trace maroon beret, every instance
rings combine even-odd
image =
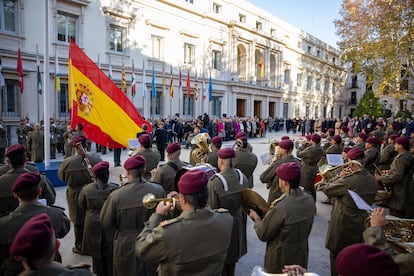
[[[224,159],[235,158],[236,156],[236,154],[233,148],[223,148],[218,151],[218,156],[220,159]]]
[[[299,180],[301,175],[301,169],[299,165],[295,162],[286,162],[288,163],[283,163],[276,168],[276,174],[280,179],[288,181]]]
[[[379,124],[378,122],[376,126],[380,127],[384,127],[384,124],[380,122]]]
[[[346,126],[342,126],[341,129],[343,132],[348,132],[349,130],[350,129]]]
[[[130,170],[140,168],[145,166],[146,162],[145,158],[143,156],[139,155],[135,155],[127,159],[124,164],[124,167],[126,170]]]
[[[329,128],[328,131],[330,134],[331,135],[332,135],[336,132],[335,131],[333,128]]]
[[[399,275],[399,269],[397,265],[391,257],[383,251],[373,246],[365,244],[354,244],[343,249],[338,255],[336,261],[336,268],[339,275],[343,276],[366,275],[373,275],[378,276],[387,275]]]
[[[340,144],[342,140],[341,136],[339,135],[335,135],[335,137],[334,135],[332,139],[338,144]]]
[[[41,177],[39,172],[28,172],[20,175],[15,181],[12,187],[11,191],[14,192],[18,192],[24,189],[33,187],[38,186],[41,180]]]
[[[86,142],[86,137],[83,135],[78,135],[78,137],[77,135],[73,141],[73,145],[75,145],[79,143],[83,143],[82,144]]]
[[[378,142],[377,138],[373,137],[370,137],[366,139],[366,143],[373,144],[375,145],[379,143]]]
[[[20,154],[24,154],[26,151],[26,149],[24,145],[18,144],[14,144],[8,148],[6,153],[5,156],[8,157]]]
[[[50,219],[47,214],[43,213],[33,217],[26,222],[20,229],[17,233],[14,239],[10,248],[10,255],[17,257],[23,257],[29,259],[36,256],[39,256],[52,245],[54,232],[51,220]]]
[[[215,144],[218,143],[222,143],[222,138],[218,136],[216,136],[212,138],[211,143]]]
[[[190,170],[192,171],[188,171],[183,174],[178,182],[178,189],[180,193],[184,195],[188,195],[193,194],[200,191],[207,186],[208,181],[209,179],[207,173],[203,171],[199,170]]]
[[[355,148],[350,149],[347,155],[348,159],[353,160],[361,159],[364,158],[365,154],[362,148],[357,147]]]
[[[92,167],[92,171],[95,172],[103,170],[108,170],[109,168],[109,162],[105,161],[100,161],[102,162],[99,162]]]
[[[322,133],[320,135],[321,138],[326,138],[326,134]]]
[[[342,151],[346,153],[347,153],[353,148],[349,147],[344,147]]]
[[[140,144],[147,144],[152,142],[151,136],[148,134],[143,134],[139,136],[138,140]]]
[[[171,154],[179,150],[181,150],[181,147],[179,143],[177,142],[172,142],[174,143],[170,143],[167,147],[167,153]]]
[[[399,137],[395,139],[395,143],[402,145],[410,145],[409,138],[405,136],[400,136],[402,137]]]
[[[282,135],[281,140],[289,140],[290,139],[289,136],[283,136]]]
[[[290,140],[283,140],[279,142],[279,147],[283,149],[288,150],[293,149],[293,142]]]
[[[400,136],[397,134],[391,134],[388,138],[392,140],[392,141],[396,141],[394,140]]]
[[[311,140],[316,143],[320,143],[321,138],[318,134],[314,134],[311,136]]]
[[[305,136],[306,140],[311,140],[312,135],[307,135]]]
[[[368,138],[367,134],[363,133],[361,133],[357,136],[360,138],[364,140],[364,141]]]
[[[247,140],[247,136],[245,132],[241,131],[239,132],[235,135],[235,139]]]

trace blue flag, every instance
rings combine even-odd
[[[209,100],[212,101],[213,97],[213,91],[212,80],[211,73],[210,71],[209,86],[208,90],[209,92]]]
[[[156,87],[155,80],[154,67],[152,67],[152,95],[155,99],[156,95]]]

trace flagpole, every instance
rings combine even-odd
[[[50,127],[48,103],[49,95],[48,86],[49,88],[49,33],[48,28],[49,0],[45,0],[45,8],[44,31],[44,76],[43,89],[44,119],[44,159],[45,167],[50,166]]]
[[[54,116],[53,116],[55,120],[55,117],[57,113],[57,94],[58,92],[56,86],[56,66],[58,66],[58,64],[55,64],[55,83],[54,87],[55,85],[54,101]],[[57,44],[55,47],[55,59],[56,63],[58,61],[57,56]]]
[[[37,96],[37,122],[40,122],[40,108],[39,91],[39,76],[37,76],[36,86]],[[39,62],[39,64],[36,64],[37,69],[38,71],[38,66],[40,66],[40,60],[38,46],[38,44],[36,44],[36,61]]]

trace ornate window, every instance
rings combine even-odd
[[[122,27],[112,24],[110,24],[109,29],[109,50],[113,52],[120,53],[125,53],[126,35],[126,28]]]
[[[78,16],[69,14],[61,11],[58,11],[57,16],[57,40],[61,42],[68,43],[69,43],[71,39],[76,42],[77,42],[78,30]]]
[[[0,0],[0,30],[6,32],[17,33],[18,27],[17,29],[18,21],[18,2],[14,0]]]

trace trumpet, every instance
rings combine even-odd
[[[350,175],[354,173],[363,169],[363,165],[360,162],[353,160],[338,166],[333,167],[329,165],[324,165],[319,169],[319,173],[317,175],[315,179],[315,183],[314,184],[315,188],[319,188],[322,186],[334,181],[340,177],[342,177]],[[350,168],[352,164],[356,164],[358,168],[357,170],[353,170]]]
[[[172,204],[170,211],[174,210],[176,205],[176,201],[178,201],[174,198],[156,198],[154,194],[150,193],[148,193],[143,197],[142,202],[145,208],[150,209],[151,209],[155,208],[158,203],[161,202],[171,202]]]

